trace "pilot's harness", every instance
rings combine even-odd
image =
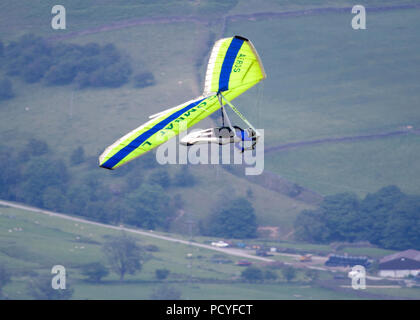
[[[235,145],[242,153],[246,150],[253,150],[255,147],[258,139],[260,135],[256,129],[252,125],[233,104],[224,97],[220,91],[217,94],[221,108],[222,123],[223,127],[228,129],[236,134],[243,142],[248,141],[252,141],[252,145],[249,147],[245,147],[244,144],[240,147],[239,143],[235,143]],[[238,126],[233,126],[225,110],[223,102],[225,102],[243,121],[247,124],[249,128],[243,129]],[[227,123],[228,126],[225,126],[225,118]]]

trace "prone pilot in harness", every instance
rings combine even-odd
[[[220,127],[211,128],[199,131],[192,132],[183,138],[180,143],[184,145],[189,146],[196,144],[211,143],[215,143],[221,145],[232,143],[242,152],[246,150],[253,150],[258,142],[259,135],[257,131],[233,105],[227,100],[223,96],[220,92],[218,94],[219,102],[221,106],[222,122],[222,126]],[[231,122],[224,108],[222,101],[223,98],[236,114],[237,113],[243,121],[251,127],[243,129],[238,126],[232,126]],[[227,126],[224,124],[226,119]]]

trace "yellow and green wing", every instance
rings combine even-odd
[[[256,50],[251,42],[245,38],[238,36],[218,40],[213,47],[210,57],[206,75],[204,95],[215,94],[218,92],[224,92],[223,96],[233,99],[256,84],[260,81],[266,78],[264,68]]]
[[[183,104],[177,107],[173,108],[168,112],[154,118],[126,135],[107,148],[99,158],[99,163],[101,167],[109,169],[115,169],[132,160],[157,147],[169,139],[197,123],[221,107],[218,102],[217,95],[206,97],[201,97]]]
[[[171,138],[202,120],[220,108],[217,93],[222,91],[225,98],[232,100],[266,77],[261,61],[255,49],[250,41],[238,36],[222,39],[215,43],[210,58],[207,71],[203,96],[162,112],[146,123],[132,131],[107,148],[99,158],[99,163],[102,168],[115,169],[157,147]]]

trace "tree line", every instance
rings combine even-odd
[[[0,65],[7,76],[18,77],[27,83],[34,83],[41,82],[49,86],[59,86],[72,84],[80,89],[91,87],[101,87],[116,88],[125,84],[130,80],[133,70],[129,57],[116,48],[113,44],[100,45],[96,43],[89,43],[85,45],[80,45],[72,43],[56,42],[51,42],[31,34],[27,34],[5,45],[0,40]],[[155,84],[154,75],[146,67],[142,67],[134,78],[135,86],[141,88]],[[15,95],[9,78],[0,79],[0,99],[9,99]]]
[[[200,221],[199,226],[200,234],[207,236],[215,236],[229,239],[234,238],[241,239],[257,237],[257,230],[258,226],[255,211],[250,201],[243,197],[236,197],[233,199],[225,199],[221,198],[213,212],[209,217]]]
[[[314,210],[304,210],[297,217],[295,223],[295,236],[301,240],[317,243],[328,243],[336,241],[345,241],[349,242],[360,241],[367,241],[382,248],[399,250],[410,249],[420,250],[420,196],[404,194],[397,186],[387,186],[372,194],[368,194],[365,198],[361,199],[353,193],[341,193],[325,197],[320,207]]]
[[[166,167],[158,165],[152,152],[145,154],[140,161],[133,162],[114,171],[108,171],[99,168],[97,157],[87,157],[82,146],[76,147],[70,154],[69,159],[65,161],[54,152],[44,140],[32,138],[18,151],[0,145],[0,199],[16,201],[58,212],[80,215],[96,221],[114,224],[125,224],[147,229],[159,229],[168,230],[179,210],[184,209],[185,201],[182,192],[183,188],[194,187],[200,183],[199,179],[192,173],[188,166],[182,166],[171,175]],[[210,215],[199,222],[199,234],[228,238],[255,238],[257,230],[256,214],[251,202],[242,197],[220,196]],[[72,171],[78,168],[83,168],[84,174],[73,177]],[[114,179],[106,179],[111,174]],[[140,178],[138,172],[142,173]],[[118,184],[114,183],[118,179]]]
[[[81,146],[73,151],[71,159],[79,158],[77,162],[65,160],[57,156],[45,141],[32,138],[23,147],[20,151],[14,151],[6,146],[0,146],[0,198],[7,200],[21,202],[34,206],[60,212],[84,216],[90,219],[106,223],[118,224],[122,223],[148,229],[167,229],[178,210],[182,208],[184,202],[180,194],[169,195],[167,191],[168,187],[178,185],[182,187],[197,183],[191,176],[187,168],[184,176],[180,172],[171,177],[165,168],[157,164],[152,153],[145,155],[143,161],[137,162],[113,172],[109,172],[99,168],[96,157],[86,157]],[[84,166],[85,175],[73,176],[71,172],[79,166]],[[109,174],[122,178],[122,183],[116,184],[106,178]],[[142,176],[138,177],[138,172],[142,172]]]

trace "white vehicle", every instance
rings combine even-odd
[[[217,242],[212,242],[211,244],[212,246],[221,247],[228,247],[229,245],[229,244],[223,241],[219,241]]]

